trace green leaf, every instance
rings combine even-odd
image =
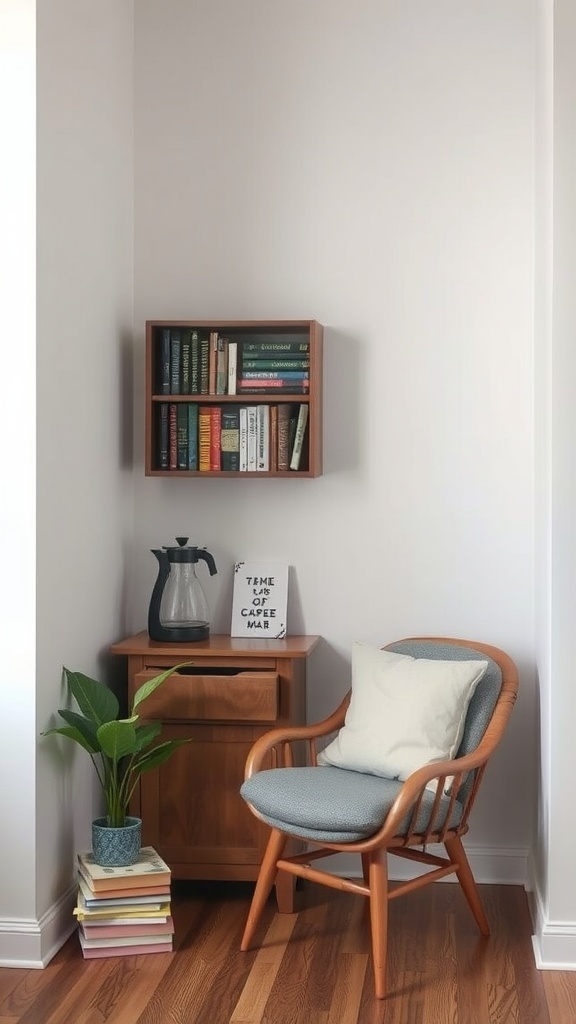
[[[91,754],[98,753],[99,749],[98,747],[94,748],[77,728],[70,726],[66,726],[62,727],[58,727],[47,730],[40,735],[46,736],[56,734],[61,735],[73,740],[86,750]]]
[[[97,731],[97,738],[105,755],[115,761],[126,755],[134,753],[136,749],[136,731],[133,725],[127,722],[114,721],[106,723],[100,726]]]
[[[133,715],[137,706],[149,696],[173,673],[191,663],[182,663],[163,672],[144,683],[135,693],[132,710]]]
[[[97,731],[93,722],[71,710],[66,709],[62,709],[58,712],[65,722],[79,731],[83,736],[86,742],[93,753],[100,752],[100,746],[97,737]]]
[[[116,719],[119,712],[119,703],[113,692],[104,684],[81,673],[72,671],[64,668],[69,689],[83,714],[98,726]]]
[[[190,742],[190,738],[180,740],[172,740],[164,742],[151,750],[138,759],[134,766],[134,770],[139,773],[145,772],[157,767],[169,759],[178,747]]]
[[[139,752],[150,745],[151,742],[160,734],[162,726],[160,722],[150,722],[136,728],[136,752]]]

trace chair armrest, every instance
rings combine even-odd
[[[256,741],[249,752],[246,763],[245,772],[245,779],[249,778],[257,772],[261,770],[269,754],[273,754],[274,768],[282,765],[291,766],[295,763],[292,745],[304,741],[308,742],[312,762],[315,763],[315,741],[339,729],[343,725],[350,698],[349,692],[334,712],[328,717],[316,723],[306,726],[297,726],[273,729],[267,732]]]
[[[438,784],[436,791],[434,807],[430,819],[430,823],[426,830],[425,842],[429,834],[443,829],[439,827],[438,812],[442,821],[449,819],[459,789],[464,777],[470,772],[485,766],[494,748],[487,731],[479,746],[472,752],[462,757],[429,763],[414,771],[403,784],[380,830],[365,843],[367,849],[381,844],[382,840],[388,841],[398,835],[406,818],[413,814],[415,820],[423,794],[428,783],[437,780]],[[446,779],[455,777],[449,793],[450,801],[448,811],[439,810],[441,798],[444,792]],[[472,787],[464,806],[464,820],[468,816],[475,795],[476,787]]]

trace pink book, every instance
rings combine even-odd
[[[82,932],[87,939],[95,939],[128,938],[132,936],[167,935],[175,933],[172,917],[168,917],[166,922],[154,924],[91,925],[85,921],[82,922]]]
[[[126,956],[141,955],[152,953],[173,952],[172,940],[168,942],[143,945],[135,945],[116,947],[99,947],[83,948],[83,957],[87,959],[120,956]]]

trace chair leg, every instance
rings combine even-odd
[[[375,990],[376,998],[383,999],[386,994],[387,938],[388,918],[388,874],[386,849],[380,849],[369,854],[370,915],[371,921],[372,947]]]
[[[445,846],[449,856],[457,865],[456,873],[465,896],[475,918],[481,933],[485,936],[490,936],[490,928],[480,897],[461,839],[457,837],[445,840]]]
[[[246,952],[249,948],[261,915],[275,880],[277,872],[277,861],[282,855],[288,837],[277,829],[273,829],[268,842],[257,880],[241,944],[241,950]]]
[[[361,856],[363,879],[366,885],[369,885],[370,854],[364,853]]]

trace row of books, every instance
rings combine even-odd
[[[84,959],[173,951],[174,926],[171,911],[170,889],[171,873],[168,866],[152,847],[142,847],[136,864],[120,868],[103,867],[95,863],[92,853],[82,853],[77,856],[78,878],[78,894],[74,913],[78,922],[80,943]]]
[[[215,395],[260,394],[270,391],[286,394],[307,394],[309,390],[310,355],[309,341],[301,336],[270,340],[232,340],[215,331],[204,333],[195,329],[165,327],[160,329],[155,393],[162,395]]]
[[[259,404],[246,406],[233,404],[223,406],[185,402],[169,403],[159,402],[157,469],[176,470],[243,472],[270,472],[298,470],[305,466],[307,451],[308,403]]]

